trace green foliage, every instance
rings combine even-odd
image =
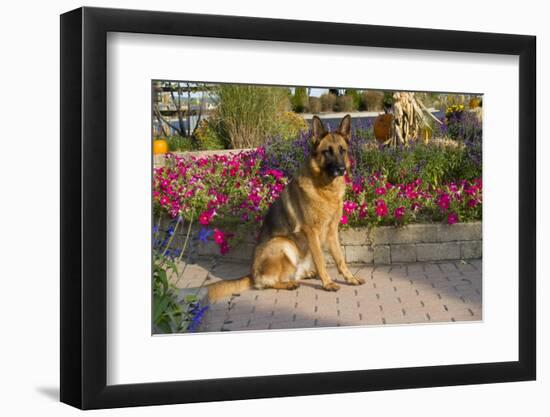
[[[361,97],[359,93],[356,89],[348,89],[344,92],[346,96],[350,96],[352,99],[352,110],[350,111],[358,111],[361,106]]]
[[[227,135],[224,135],[220,121],[216,116],[214,116],[208,119],[203,119],[196,128],[194,134],[198,150],[214,150],[225,149],[230,145],[227,139]]]
[[[285,140],[290,140],[294,139],[304,132],[308,132],[308,125],[302,116],[290,111],[281,114],[277,120],[273,129],[273,136],[281,137]]]
[[[467,148],[453,141],[440,141],[434,140],[426,144],[417,144],[408,148],[402,147],[395,148],[387,147],[381,150],[377,144],[371,143],[365,145],[361,151],[356,153],[357,171],[368,173],[378,172],[386,177],[389,182],[396,183],[406,183],[421,178],[424,183],[430,184],[436,187],[443,183],[459,179],[470,180],[481,176],[481,167],[469,158]]]
[[[176,292],[168,280],[167,271],[173,272],[177,272],[176,265],[160,255],[156,254],[153,264],[153,320],[154,326],[157,332],[166,333],[178,332],[183,330],[185,326],[184,321],[184,310],[177,300]]]
[[[196,148],[192,138],[179,136],[167,136],[166,140],[168,144],[170,152],[179,152],[196,150]]]
[[[173,236],[179,223],[174,227],[170,226],[170,232],[161,232],[157,229],[154,235],[156,243],[153,248],[153,283],[152,320],[154,333],[177,333],[194,331],[199,324],[203,314],[208,307],[201,307],[196,295],[189,295],[182,299],[178,298],[178,290],[169,277],[181,277],[182,273],[178,269],[178,263],[181,259],[181,254],[177,259],[173,254],[177,252],[169,249],[171,245]],[[161,233],[167,234],[160,240]],[[185,246],[180,253],[185,252]],[[190,231],[189,227],[188,236]]]
[[[393,104],[394,103],[393,92],[391,91],[384,91],[383,94],[383,107],[386,108],[390,108]]]
[[[308,110],[309,104],[307,91],[307,87],[296,87],[294,95],[292,98],[292,110],[298,113],[302,113]]]
[[[273,134],[276,129],[277,121],[282,112],[288,110],[289,102],[287,90],[277,87],[254,86],[250,85],[223,84],[218,87],[218,107],[217,111],[221,126],[221,130],[227,135],[227,139],[233,148],[249,148],[258,146],[264,142],[266,138]]]

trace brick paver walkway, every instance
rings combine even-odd
[[[361,286],[347,286],[334,267],[329,267],[329,275],[342,286],[338,292],[327,292],[321,289],[320,281],[316,279],[301,281],[301,287],[294,291],[274,290],[250,290],[212,303],[201,327],[201,331],[224,331],[345,326],[350,325],[373,325],[482,320],[482,281],[481,260],[470,260],[441,263],[420,263],[382,266],[350,265],[350,270],[357,276],[365,279],[366,283]],[[240,277],[248,272],[248,265],[231,263],[206,266],[199,264],[187,265],[181,287],[193,287],[218,280]]]

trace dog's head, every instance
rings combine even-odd
[[[325,128],[321,120],[316,116],[313,117],[312,124],[312,140],[311,165],[313,170],[317,173],[333,179],[343,175],[350,169],[350,162],[348,152],[349,142],[351,138],[351,119],[350,115],[346,115],[341,121],[338,129],[333,132],[328,132]]]

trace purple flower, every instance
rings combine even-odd
[[[204,228],[201,228],[198,234],[198,239],[202,242],[207,242],[209,237],[212,235],[212,230],[208,229],[203,227]]]

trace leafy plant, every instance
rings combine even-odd
[[[223,134],[221,124],[219,118],[214,115],[208,119],[203,119],[196,128],[194,134],[199,149],[204,150],[213,150],[226,149],[229,144],[226,135]]]
[[[189,332],[197,330],[208,307],[201,304],[196,295],[191,294],[179,299],[176,285],[169,279],[176,276],[177,282],[182,277],[184,270],[179,271],[178,266],[186,249],[191,231],[191,222],[189,225],[185,242],[181,250],[171,249],[174,236],[182,218],[178,218],[171,222],[168,229],[164,232],[159,230],[160,220],[154,229],[153,264],[153,289],[152,312],[153,329],[155,333],[166,333]]]
[[[218,87],[218,107],[217,112],[222,128],[233,148],[249,148],[261,145],[267,137],[273,134],[279,117],[283,112],[288,110],[289,100],[287,92],[283,89],[275,87],[254,86],[250,85],[223,84]]]
[[[191,151],[196,149],[193,142],[191,138],[187,137],[177,136],[167,136],[166,139],[170,151],[173,152]]]
[[[307,87],[296,87],[294,95],[292,98],[292,110],[298,113],[302,113],[308,110],[309,104],[307,91]]]

